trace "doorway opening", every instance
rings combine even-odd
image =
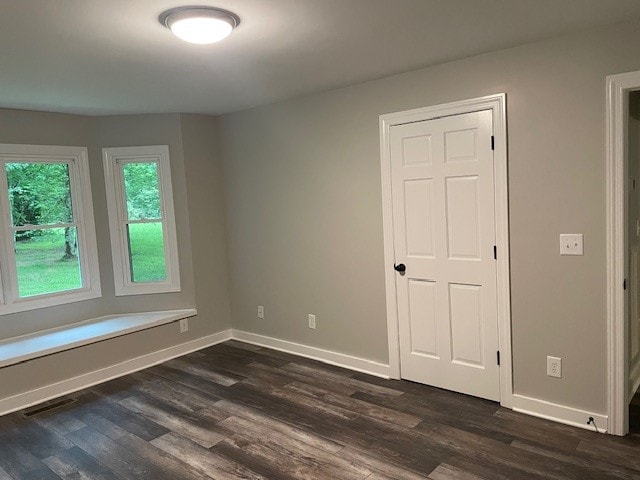
[[[640,71],[611,76],[607,78],[607,141],[606,179],[607,195],[607,295],[608,401],[609,432],[618,435],[629,434],[631,417],[635,426],[639,399],[634,399],[634,395],[640,384]]]
[[[628,294],[629,298],[628,319],[629,324],[627,329],[628,341],[628,356],[627,361],[629,374],[628,385],[629,431],[636,430],[640,427],[640,396],[637,392],[640,385],[640,91],[629,91],[628,108],[626,114],[628,119],[626,136],[628,183],[627,202],[627,231],[626,235],[629,271]]]

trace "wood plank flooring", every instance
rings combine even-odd
[[[29,415],[31,410],[0,417],[0,480],[77,479],[123,480],[232,479],[449,480],[544,479],[640,479],[640,395],[632,403],[632,435],[622,438],[599,434],[522,415],[499,407],[496,403],[412,383],[380,379],[263,348],[231,341],[71,395],[74,401],[54,409]]]

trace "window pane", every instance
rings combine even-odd
[[[15,239],[15,246],[19,296],[20,298],[49,293],[59,292],[81,288],[82,283],[78,253],[76,227],[70,228],[56,228],[16,232]]]
[[[61,223],[71,223],[73,219],[68,165],[63,163],[37,163],[17,162],[5,164],[12,220],[13,226],[32,225],[41,225]]]
[[[160,195],[158,177],[158,165],[154,162],[143,162],[141,163],[125,163],[123,167],[123,175],[124,179],[128,218],[129,220],[146,219],[161,219],[161,210]]]
[[[127,233],[129,245],[131,275],[132,283],[162,281],[166,279],[166,269],[164,251],[163,226],[161,222],[156,222],[152,223],[139,223],[127,225]]]

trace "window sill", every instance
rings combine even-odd
[[[125,335],[174,322],[197,315],[197,311],[193,309],[149,312],[112,315],[92,319],[62,327],[8,339],[0,342],[0,369],[31,360]]]

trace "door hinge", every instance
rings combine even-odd
[[[627,281],[628,280],[624,279],[623,284],[623,289],[626,290],[627,290]]]
[[[494,245],[493,248],[494,259],[497,260],[497,246]]]
[[[491,150],[495,150],[495,138],[492,134],[491,139]]]
[[[500,351],[495,352],[497,353],[497,365],[500,366]]]

